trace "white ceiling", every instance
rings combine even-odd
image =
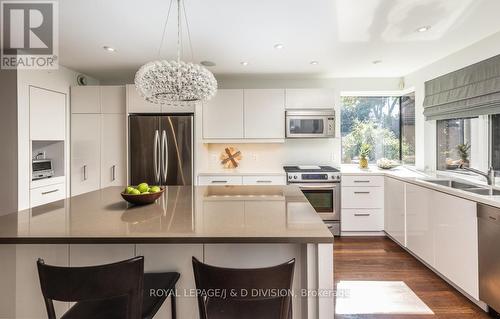
[[[403,76],[499,31],[500,27],[500,0],[185,0],[194,53],[194,62],[209,60],[218,64],[210,69],[216,74],[303,74],[336,77],[384,77]],[[149,60],[156,59],[170,0],[60,0],[60,64],[105,80],[131,79],[138,67]],[[161,56],[170,59],[175,57],[176,15],[173,9],[168,25],[165,44]],[[184,27],[184,60],[191,60]],[[433,26],[428,32],[418,33],[415,29],[428,25]],[[101,48],[106,45],[116,48],[117,52],[107,52]],[[272,47],[277,43],[284,43],[284,48],[278,51]],[[311,60],[319,60],[319,65],[310,65]],[[240,61],[248,61],[248,66],[241,65]],[[378,64],[372,64],[376,60],[383,60]]]

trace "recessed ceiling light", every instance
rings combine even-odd
[[[113,48],[108,46],[103,46],[103,49],[109,52],[114,52],[117,50]]]
[[[377,64],[379,64],[383,62],[382,60],[375,60],[371,62],[376,65]]]
[[[250,63],[246,61],[243,61],[239,63],[242,64],[240,65],[246,66]]]
[[[211,67],[216,66],[216,63],[212,61],[201,61],[200,64],[207,67]]]
[[[314,60],[310,61],[310,64],[313,65],[317,65],[320,63],[318,61]]]
[[[416,31],[420,33],[425,32],[431,29],[431,26],[423,26],[419,28]]]
[[[279,50],[284,48],[284,45],[282,43],[278,43],[274,45],[274,47],[273,45],[274,49],[278,49]]]

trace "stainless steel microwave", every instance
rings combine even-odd
[[[286,138],[331,138],[335,137],[335,111],[332,109],[318,109],[314,110],[286,110]]]
[[[52,161],[48,159],[33,159],[32,164],[32,180],[36,180],[45,178],[49,178],[53,176],[54,176],[54,170]]]

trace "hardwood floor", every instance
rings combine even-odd
[[[343,237],[335,240],[334,249],[334,258],[335,280],[337,286],[340,281],[392,281],[403,282],[431,309],[434,314],[407,315],[401,314],[337,314],[335,319],[394,319],[398,318],[405,319],[411,319],[415,318],[424,319],[432,318],[455,319],[490,318],[487,314],[404,250],[391,240],[384,237]]]

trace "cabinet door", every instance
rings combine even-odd
[[[406,246],[405,231],[405,183],[388,177],[385,180],[385,187],[384,191],[385,197],[385,231],[403,246]]]
[[[454,283],[476,299],[479,299],[478,264],[478,241],[477,212],[476,203],[471,201],[438,192],[434,192],[433,204],[433,215],[435,234],[435,268]]]
[[[285,101],[286,108],[330,108],[334,108],[335,100],[335,95],[333,89],[286,89],[286,103]]]
[[[29,90],[30,96],[30,135],[32,140],[65,140],[66,132],[66,94],[40,88],[30,86]]]
[[[100,96],[101,112],[109,114],[124,114],[126,111],[126,97],[125,86],[100,86]]]
[[[140,96],[135,87],[135,85],[126,85],[127,105],[127,109],[128,113],[161,113],[161,104],[156,104],[148,102],[144,98]]]
[[[101,144],[101,178],[100,187],[103,188],[111,186],[121,186],[126,184],[126,128],[125,123],[126,119],[125,115],[117,114],[103,114],[101,120],[102,125]]]
[[[71,137],[71,192],[72,196],[96,190],[100,188],[100,132],[101,128],[100,121],[101,114],[72,114]]]
[[[407,240],[407,248],[409,249],[430,265],[434,267],[434,229],[432,220],[433,216],[431,216],[432,212],[433,198],[433,190],[417,186],[410,184],[406,184],[406,218]]]
[[[240,139],[244,137],[243,110],[243,90],[219,90],[214,98],[203,105],[203,138],[208,139]]]
[[[100,86],[76,86],[71,88],[71,113],[101,113],[100,98]]]
[[[285,138],[285,116],[284,93],[284,89],[275,89],[271,90],[244,90],[244,138],[267,138],[280,139]]]

